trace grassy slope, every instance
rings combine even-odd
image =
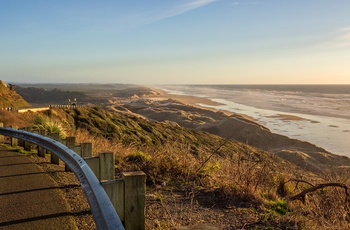
[[[22,107],[29,106],[29,102],[28,104],[16,91],[12,91],[8,88],[1,84],[0,85],[0,108],[13,107]]]

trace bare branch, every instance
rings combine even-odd
[[[215,149],[212,153],[201,165],[195,172],[194,174],[197,174],[206,164],[211,158],[214,154],[218,153],[218,151],[230,140],[226,139],[222,144]]]
[[[322,183],[324,184],[320,184],[313,186],[310,188],[304,190],[300,193],[290,198],[292,200],[300,200],[303,202],[305,202],[305,199],[307,194],[318,190],[326,187],[338,187],[343,188],[348,199],[349,193],[348,195],[348,191],[349,187],[346,185],[342,183]]]

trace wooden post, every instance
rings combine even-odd
[[[145,230],[145,204],[146,182],[146,174],[140,170],[136,172],[126,172],[122,173],[122,176],[124,183],[124,226],[126,230]]]
[[[17,147],[18,145],[18,139],[17,139],[13,137],[10,138],[10,143],[12,147]],[[9,127],[12,127],[10,128],[17,130],[17,126],[13,125]]]
[[[28,141],[24,141],[24,150],[29,151],[31,151],[32,144],[29,142]],[[29,127],[25,127],[24,130],[30,132],[31,132],[31,129],[33,128]]]
[[[76,144],[76,137],[74,136],[68,136],[70,137],[66,137],[66,146],[70,148],[74,147]],[[66,163],[65,166],[65,170],[66,172],[70,172],[72,171],[67,165]]]
[[[4,143],[4,139],[5,140],[3,135],[0,135],[0,143]],[[0,123],[0,127],[4,127],[3,123],[1,121]]]
[[[124,182],[121,178],[117,180],[105,181],[101,182],[101,184],[105,190],[113,205],[121,221],[124,222]]]
[[[75,146],[76,144],[76,137],[74,136],[68,136],[70,137],[66,137],[66,146],[70,148],[71,147]]]
[[[51,151],[50,153],[51,159],[51,163],[54,164],[60,165],[59,164],[59,157],[54,154]],[[59,133],[53,133],[49,134],[49,137],[55,140],[59,141]]]
[[[63,139],[59,138],[58,140],[61,144],[66,145],[66,139]]]
[[[38,146],[38,156],[41,157],[45,157],[46,151],[46,149],[40,146]],[[44,129],[40,129],[38,133],[43,136],[46,136],[46,130]]]
[[[84,158],[84,159],[87,164],[91,169],[99,180],[100,176],[100,158],[98,157],[92,157],[90,158]]]
[[[80,145],[78,146],[68,146],[70,149],[74,151],[77,155],[81,156],[81,147]],[[65,171],[68,172],[72,171],[66,164],[65,167]],[[67,139],[66,141],[68,141]]]
[[[100,156],[100,181],[105,180],[113,180],[115,172],[114,173],[115,166],[114,168],[115,164],[114,153],[110,152],[105,152],[107,153],[100,153],[99,158]]]
[[[74,146],[69,148],[73,149],[72,150],[80,156],[81,156],[81,146]]]
[[[91,158],[93,156],[92,151],[92,143],[88,142],[84,143],[79,144],[81,145],[81,154],[82,158]]]

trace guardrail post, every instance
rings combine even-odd
[[[0,135],[0,143],[4,143],[4,139],[5,140],[3,135]],[[0,127],[4,127],[3,123],[1,121],[0,123]]]
[[[76,145],[76,137],[74,136],[68,136],[70,137],[66,137],[66,145],[67,147],[71,147]]]
[[[79,144],[81,145],[81,154],[82,158],[91,158],[93,156],[92,151],[92,143],[88,142],[84,143]]]
[[[79,145],[75,145],[77,146],[72,146],[71,149],[80,156],[81,156],[81,146]]]
[[[126,172],[122,173],[122,176],[124,183],[124,226],[126,230],[145,230],[145,203],[146,181],[146,174],[140,170],[136,172]]]
[[[100,158],[98,157],[92,157],[90,158],[84,158],[84,159],[87,164],[91,169],[99,180],[100,176]]]
[[[59,157],[54,154],[51,151],[50,153],[51,163],[54,164],[60,165],[59,164]],[[55,140],[59,141],[59,133],[53,133],[49,134],[49,137]]]
[[[41,157],[45,157],[46,151],[46,149],[38,145],[38,156]],[[44,129],[40,129],[39,131],[38,129],[38,134],[43,135],[41,136],[46,136],[46,130]]]
[[[106,153],[101,153],[99,154],[100,162],[100,181],[105,180],[113,180],[115,172],[114,173],[115,165],[115,160],[114,153],[110,152],[104,152]]]
[[[76,137],[74,136],[68,136],[70,137],[66,137],[66,146],[70,148],[74,147],[76,144]],[[66,172],[70,172],[72,171],[67,165],[66,163],[65,166],[65,170]]]
[[[12,147],[17,147],[18,145],[18,139],[14,138],[15,137],[10,137],[10,142]],[[13,129],[17,129],[17,126],[13,125],[9,126]]]
[[[105,190],[106,193],[110,199],[121,221],[124,222],[124,215],[125,211],[124,206],[124,182],[121,178],[117,180],[105,181],[101,182],[101,184]]]
[[[26,141],[24,141],[24,150],[29,151],[31,151],[32,144],[30,142]],[[24,130],[30,132],[31,132],[32,128],[30,127],[24,127]]]

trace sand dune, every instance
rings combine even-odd
[[[289,138],[285,136],[273,133],[267,128],[259,124],[251,118],[242,114],[237,114],[227,111],[218,111],[212,108],[203,107],[198,104],[214,105],[218,104],[206,98],[191,96],[167,94],[163,91],[157,91],[159,95],[130,100],[124,105],[127,109],[150,119],[165,122],[171,121],[185,127],[209,132],[226,138],[236,140],[274,153],[279,156],[304,168],[314,171],[318,171],[330,166],[350,166],[350,159],[346,157],[335,155],[311,143],[300,140]],[[286,114],[279,114],[276,119],[292,120],[304,118]]]

